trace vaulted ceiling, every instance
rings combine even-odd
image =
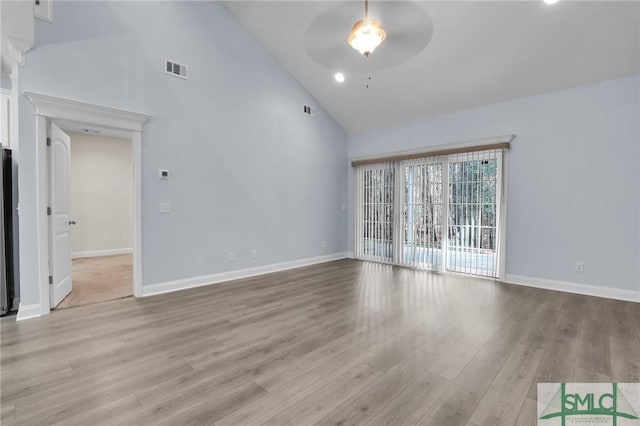
[[[398,1],[371,1],[370,15],[379,20],[388,33],[388,39],[367,59],[347,45],[346,39],[352,24],[363,17],[363,2],[295,1],[225,1],[230,10],[335,119],[350,134],[398,124],[420,118],[640,73],[640,2],[588,2],[561,0],[553,6],[540,1],[436,1],[416,2]],[[340,84],[333,79],[337,71],[345,73],[346,81]]]

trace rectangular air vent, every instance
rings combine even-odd
[[[179,64],[173,61],[166,60],[165,69],[165,73],[178,77],[185,79],[189,78],[188,77],[187,66],[185,65]]]
[[[303,113],[306,115],[311,116],[313,115],[312,112],[311,106],[307,105],[303,105]]]

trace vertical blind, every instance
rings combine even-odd
[[[498,277],[498,251],[499,231],[498,222],[501,204],[501,179],[502,151],[483,151],[453,155],[448,158],[449,168],[449,196],[447,270],[456,272],[493,277]]]
[[[372,164],[364,164],[357,167],[356,180],[356,230],[355,255],[361,259],[431,270],[448,271],[492,277],[498,277],[500,273],[503,203],[502,184],[503,155],[502,148]]]
[[[442,242],[445,230],[443,219],[444,205],[443,160],[437,157],[427,159],[402,161],[399,166],[403,174],[402,208],[401,227],[403,235],[401,264],[418,268],[439,270],[442,264]]]
[[[359,236],[356,240],[356,250],[360,258],[385,263],[392,263],[393,255],[395,182],[395,171],[392,163],[383,163],[383,164],[366,167],[358,170],[357,176],[356,197],[358,201],[356,205],[356,220],[359,230]]]

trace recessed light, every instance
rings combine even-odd
[[[343,73],[339,72],[337,72],[334,76],[334,78],[337,82],[342,83],[345,81],[345,77]]]
[[[550,5],[552,5],[558,2],[558,0],[543,0],[545,4]]]

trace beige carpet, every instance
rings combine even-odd
[[[76,259],[72,260],[72,270],[73,290],[57,307],[63,308],[83,305],[125,297],[133,295],[133,286],[132,257],[131,253],[123,255],[106,256]]]

